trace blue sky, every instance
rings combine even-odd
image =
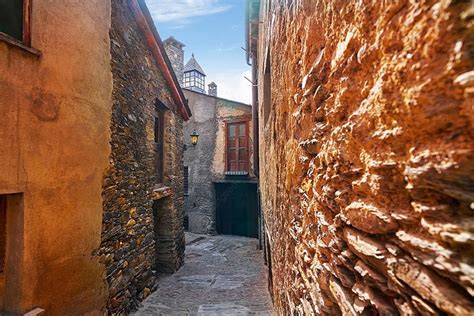
[[[193,53],[203,69],[206,73],[206,85],[213,81],[218,85],[218,96],[247,103],[251,103],[251,85],[243,76],[251,77],[250,67],[246,64],[245,52],[240,48],[245,46],[245,0],[146,0],[159,32],[163,40],[171,36],[185,44],[185,64]]]

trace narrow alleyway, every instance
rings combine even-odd
[[[251,238],[231,236],[207,236],[187,233],[186,238],[186,258],[184,266],[177,272],[171,275],[163,275],[158,282],[158,289],[143,302],[143,307],[134,315],[138,316],[153,315],[273,315],[271,299],[267,289],[267,274],[261,251],[257,250],[257,240]]]

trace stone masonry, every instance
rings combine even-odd
[[[164,46],[171,63],[174,71],[181,86],[183,84],[183,80],[184,58],[184,52],[183,48],[185,45],[174,38],[170,37],[163,41]]]
[[[217,130],[216,113],[216,98],[207,95],[187,90],[185,91],[193,116],[184,128],[185,135],[190,135],[194,129],[200,133],[198,146],[192,147],[188,147],[184,154],[184,163],[189,169],[189,191],[185,203],[186,214],[189,219],[189,231],[197,233],[201,233],[212,234],[216,232],[215,221],[215,189],[212,182],[213,176],[211,170],[214,157]]]
[[[127,0],[112,1],[112,25],[110,33],[113,81],[113,101],[111,131],[111,148],[110,165],[105,177],[103,194],[104,202],[102,241],[99,253],[101,260],[106,265],[106,277],[108,285],[108,296],[107,307],[110,314],[124,314],[135,308],[156,286],[155,271],[174,272],[182,265],[184,257],[184,237],[183,224],[184,208],[182,162],[183,143],[182,139],[183,119],[177,113],[177,106],[173,101],[170,90],[160,71],[143,35],[133,17]],[[158,102],[167,107],[164,120],[164,182],[159,188],[155,170],[154,131],[156,106]]]
[[[261,179],[262,205],[267,233],[275,308],[280,315],[474,315],[474,128],[474,7],[472,1],[452,0],[430,1],[378,1],[298,0],[294,1],[261,1],[258,55],[252,62],[258,62],[259,74]]]

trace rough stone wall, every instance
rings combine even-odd
[[[184,50],[181,48],[183,47],[171,38],[164,41],[164,47],[171,63],[174,71],[178,80],[181,86],[183,83],[183,79],[184,57]]]
[[[471,1],[338,1],[297,0],[293,1],[273,1],[270,8],[263,0],[259,53],[260,100],[263,100],[264,59],[268,44],[271,58],[271,111],[267,123],[261,106],[260,118],[261,186],[265,219],[270,245],[274,303],[279,314],[354,315],[358,314],[405,315],[472,315],[474,288],[474,219],[473,215],[474,153],[473,107],[474,91],[474,9]]]
[[[117,0],[112,2],[112,26],[110,30],[113,83],[113,101],[111,127],[111,152],[109,169],[104,180],[104,205],[102,242],[99,254],[106,267],[106,277],[108,285],[108,295],[107,308],[110,313],[123,314],[135,308],[140,300],[146,297],[156,285],[155,271],[175,271],[182,264],[184,252],[183,214],[184,210],[183,193],[182,154],[182,119],[178,116],[169,90],[139,28],[136,24],[127,0]],[[164,187],[157,188],[157,180],[155,175],[154,128],[155,105],[158,99],[171,110],[165,112],[164,157]],[[162,217],[166,218],[167,225],[163,225]]]
[[[199,132],[200,136],[198,146],[188,146],[184,154],[184,163],[189,169],[189,189],[185,204],[185,208],[189,221],[189,231],[197,233],[205,233],[210,234],[215,233],[215,190],[212,181],[212,175],[211,171],[215,148],[217,131],[216,114],[216,98],[210,96],[185,89],[184,93],[193,114],[189,121],[184,124],[184,131],[185,143],[190,145],[190,139],[189,135],[195,130]]]
[[[185,215],[184,200],[183,147],[183,121],[181,117],[170,112],[168,112],[165,119],[165,163],[164,167],[165,177],[165,187],[154,191],[152,198],[155,202],[153,207],[155,216],[156,263],[155,269],[159,272],[171,273],[176,271],[181,267],[184,262],[185,239],[184,232],[184,213]]]
[[[38,1],[32,1],[31,32],[32,47],[42,52],[40,56],[0,40],[0,195],[7,195],[7,255],[5,265],[4,301],[0,297],[0,315],[10,312],[16,315],[22,315],[37,307],[45,309],[47,315],[102,315],[105,304],[104,268],[91,253],[100,245],[102,209],[102,181],[110,153],[110,135],[109,130],[111,110],[112,80],[110,69],[110,1],[97,0],[85,1],[66,0],[60,1]]]

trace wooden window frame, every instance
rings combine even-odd
[[[22,36],[22,40],[20,40],[8,34],[1,32],[0,33],[1,39],[2,39],[8,42],[15,42],[20,43],[29,47],[31,47],[31,6],[32,0],[23,0],[23,19]]]
[[[246,170],[238,170],[250,173],[250,139],[249,128],[250,118],[243,118],[241,119],[237,119],[225,121],[225,158],[225,172],[231,172],[228,159],[229,141],[229,125],[237,125],[245,122],[246,128],[245,126],[247,140],[246,151]],[[239,146],[236,150],[237,160],[238,164],[238,150]]]
[[[23,43],[26,45],[31,47],[31,16],[32,0],[23,0]]]
[[[34,0],[23,0],[23,29],[22,40],[17,39],[12,36],[2,32],[0,32],[0,41],[4,42],[10,45],[18,48],[28,52],[37,57],[41,57],[42,55],[41,51],[32,47],[31,24],[32,8],[32,4]]]

